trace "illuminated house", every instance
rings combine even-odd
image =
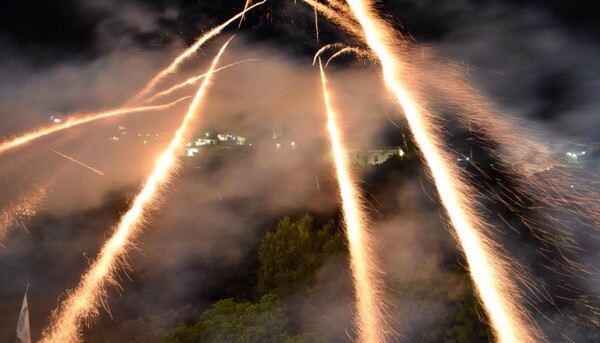
[[[399,147],[382,147],[384,148],[362,149],[356,149],[349,151],[350,159],[357,163],[361,165],[378,165],[383,163],[394,156],[403,157],[406,153]]]

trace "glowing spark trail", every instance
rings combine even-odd
[[[168,95],[174,92],[187,86],[192,85],[196,83],[208,75],[205,73],[200,75],[190,78],[183,82],[171,87],[168,89],[157,93],[151,97],[147,99],[144,103],[150,103],[160,98]],[[217,73],[218,72],[240,64],[252,61],[258,61],[258,59],[248,59],[233,63],[232,63],[216,69],[213,73]]]
[[[240,21],[238,27],[238,29],[241,28],[242,22],[244,21],[245,17],[245,13],[248,8],[248,7],[252,5],[252,0],[246,0],[245,7],[244,5],[244,10],[242,16],[240,17]]]
[[[325,16],[328,19],[340,25],[344,29],[350,33],[357,37],[363,37],[363,33],[357,26],[356,22],[351,18],[350,19],[347,13],[346,14],[347,9],[338,8],[338,10],[333,9],[329,7],[314,0],[304,0],[304,2],[308,4]]]
[[[151,111],[159,111],[167,109],[189,97],[184,97],[182,98],[170,103],[162,105],[135,107],[126,107],[108,111],[89,114],[74,117],[70,117],[66,120],[58,124],[42,127],[0,143],[0,155],[10,150],[28,143],[34,140],[57,132],[94,121],[123,114],[144,112]]]
[[[332,49],[343,49],[348,47],[347,45],[340,43],[331,43],[333,44],[328,44],[320,48],[315,54],[313,58],[313,66],[317,64],[316,63],[320,56],[326,51]]]
[[[57,151],[53,149],[48,149],[51,151],[62,157],[71,161],[100,175],[104,176],[104,173],[82,162],[64,154]]]
[[[358,57],[363,57],[370,58],[370,55],[364,51],[358,48],[354,47],[346,47],[331,55],[331,57],[325,62],[325,68],[326,66],[327,68],[331,61],[342,54],[351,53],[357,56]]]
[[[205,34],[197,38],[194,44],[185,50],[183,53],[176,57],[170,65],[161,71],[152,79],[145,86],[139,93],[130,100],[130,102],[134,102],[138,101],[149,94],[160,81],[176,71],[181,63],[187,60],[202,46],[211,39],[221,33],[222,30],[254,8],[263,4],[267,1],[264,0],[249,7],[247,7],[242,11],[224,23],[212,29]]]
[[[366,343],[386,342],[388,328],[385,322],[383,305],[378,287],[377,268],[373,260],[370,238],[365,228],[365,215],[362,211],[356,186],[349,172],[350,168],[346,150],[343,144],[341,134],[337,122],[337,115],[333,107],[324,70],[320,58],[319,63],[323,92],[327,115],[327,125],[332,146],[336,172],[341,196],[344,218],[349,244],[351,260],[351,267],[355,285],[358,317],[358,341]]]
[[[29,217],[34,216],[39,205],[45,197],[47,193],[47,188],[45,184],[36,188],[32,191],[19,198],[16,202],[1,210],[0,217],[0,244],[5,238],[10,228],[16,224],[18,219],[24,217]]]
[[[67,343],[78,342],[82,323],[89,320],[98,314],[98,305],[106,305],[106,286],[112,284],[116,284],[114,275],[120,265],[124,263],[125,255],[133,240],[143,227],[147,210],[156,203],[157,194],[162,186],[166,184],[176,168],[178,151],[184,145],[191,123],[195,120],[201,104],[209,85],[214,70],[231,39],[223,46],[212,62],[207,76],[198,90],[182,122],[173,139],[158,160],[154,170],[133,202],[132,206],[122,218],[115,230],[113,236],[105,243],[98,257],[85,274],[77,287],[60,306],[53,315],[51,326],[45,330],[41,342]]]
[[[441,144],[433,137],[434,123],[414,101],[412,95],[400,80],[402,67],[396,59],[394,41],[389,33],[393,30],[386,26],[373,12],[370,6],[371,1],[359,0],[346,0],[363,29],[367,43],[380,60],[386,85],[394,95],[404,112],[412,132],[432,175],[442,202],[449,216],[459,242],[466,257],[477,292],[486,310],[496,336],[500,342],[507,343],[530,342],[534,341],[533,329],[527,325],[515,296],[518,295],[516,286],[510,281],[505,265],[494,253],[491,246],[479,230],[481,224],[469,213],[472,202],[468,200],[470,195],[460,192],[463,186],[456,168],[443,159]]]

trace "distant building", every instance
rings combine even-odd
[[[403,157],[406,153],[399,147],[382,147],[384,148],[360,149],[356,149],[349,151],[350,158],[355,162],[362,165],[378,165],[383,163],[394,156]]]
[[[212,147],[224,149],[229,149],[234,148],[238,146],[244,146],[246,143],[246,138],[241,136],[227,133],[218,133],[216,136],[208,132],[201,137],[197,139],[186,144],[185,156],[189,157],[193,157],[197,155],[202,147]]]

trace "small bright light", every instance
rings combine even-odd
[[[291,146],[295,146],[296,144],[296,143],[292,141],[291,144]]]
[[[582,154],[580,155],[585,155],[587,153],[584,151],[580,153]]]
[[[567,156],[571,156],[572,155],[571,152],[567,152],[566,154]]]
[[[60,123],[61,121],[62,120],[58,118],[54,118],[53,121],[55,123]]]
[[[204,134],[206,135],[204,136],[209,137],[210,134],[208,132]]]
[[[276,148],[281,148],[281,144],[279,143],[277,143],[276,146]]]

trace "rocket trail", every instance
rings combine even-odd
[[[337,57],[338,57],[343,54],[351,53],[360,58],[361,57],[365,57],[366,59],[370,59],[371,57],[368,53],[358,48],[354,47],[345,47],[340,50],[332,55],[330,57],[326,62],[325,64],[325,68],[327,68],[331,61]]]
[[[141,91],[130,100],[129,103],[134,103],[140,100],[149,94],[161,80],[165,78],[176,71],[180,64],[191,58],[196,51],[209,40],[221,33],[222,30],[254,8],[263,4],[267,1],[264,0],[248,7],[224,23],[212,29],[205,34],[197,38],[194,44],[188,48],[181,54],[174,59],[169,66],[160,71],[157,75],[148,82]]]
[[[457,238],[467,259],[472,280],[490,320],[494,332],[498,340],[503,343],[534,342],[534,329],[527,324],[523,313],[519,309],[518,288],[509,278],[507,264],[494,252],[491,242],[487,241],[480,229],[482,224],[470,213],[473,202],[468,193],[462,193],[461,188],[467,186],[461,180],[459,172],[442,153],[442,144],[433,136],[437,128],[430,116],[413,100],[413,96],[401,81],[402,65],[397,61],[396,53],[398,52],[390,33],[394,31],[375,15],[370,5],[371,1],[359,0],[346,0],[361,26],[368,45],[377,56],[381,64],[385,83],[403,109],[412,132],[432,175],[440,197],[452,224]]]
[[[99,305],[106,306],[106,287],[117,283],[114,276],[118,268],[124,264],[127,251],[132,244],[132,240],[141,232],[148,210],[158,201],[157,196],[161,188],[167,184],[177,167],[177,152],[185,143],[185,139],[191,125],[196,118],[201,104],[204,98],[212,78],[212,74],[231,39],[223,46],[212,62],[207,76],[199,88],[184,118],[173,139],[157,161],[155,168],[134,200],[132,206],[121,219],[112,236],[101,249],[100,254],[83,276],[79,284],[73,291],[69,292],[68,297],[53,314],[51,324],[44,332],[40,342],[70,343],[79,341],[81,328],[84,322],[91,320],[97,314]]]
[[[92,171],[93,172],[98,174],[104,176],[104,173],[82,162],[64,154],[53,149],[47,149],[49,150],[64,158],[77,164]]]
[[[39,138],[67,129],[101,119],[129,113],[135,113],[151,111],[159,111],[167,109],[189,97],[183,97],[173,102],[162,105],[135,107],[129,107],[119,108],[112,110],[82,115],[75,117],[70,117],[60,124],[56,124],[49,126],[42,127],[5,141],[0,144],[0,155],[12,149],[19,147]]]
[[[302,0],[306,3],[311,6],[326,17],[328,19],[338,24],[345,30],[357,37],[363,37],[363,33],[357,26],[356,22],[348,15],[347,10],[342,8],[342,6],[336,7],[337,9],[333,9],[315,0]]]
[[[248,7],[252,5],[252,0],[246,0],[242,16],[240,17],[240,21],[238,27],[238,29],[241,28],[242,22],[243,22],[245,18],[245,14],[248,8]]]
[[[171,87],[168,89],[157,93],[151,97],[144,101],[144,103],[150,103],[160,98],[168,95],[174,92],[187,86],[192,85],[208,75],[205,73],[200,75],[190,78],[183,82]],[[248,59],[233,63],[232,63],[216,69],[213,73],[217,73],[218,72],[240,64],[253,61],[260,61],[257,59]]]
[[[338,117],[332,103],[325,73],[320,58],[319,64],[324,98],[327,116],[327,125],[332,146],[335,166],[342,204],[343,212],[350,252],[352,273],[355,287],[357,306],[357,317],[358,341],[365,343],[386,342],[389,328],[385,321],[385,312],[377,278],[379,273],[373,256],[371,239],[365,228],[365,215],[362,210],[356,185],[352,178],[346,150],[342,141],[341,133],[337,121]]]
[[[348,47],[347,45],[340,43],[331,43],[333,44],[328,44],[320,48],[315,54],[313,58],[313,63],[312,61],[313,66],[316,65],[318,59],[325,51],[333,49],[343,49]]]

